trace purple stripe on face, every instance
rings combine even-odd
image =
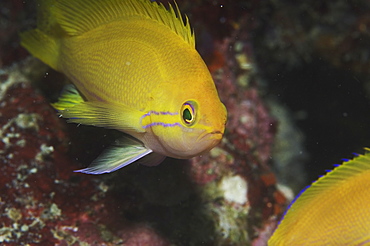
[[[181,126],[181,124],[179,123],[172,123],[172,124],[160,122],[153,122],[153,123],[143,126],[144,129],[154,126],[172,127],[175,126]]]
[[[171,123],[158,122],[154,122],[147,125],[142,126],[143,130],[144,129],[154,126],[172,127],[175,126],[181,126],[181,124],[179,123],[175,123],[169,124]],[[148,113],[144,114],[141,118],[141,122],[146,117],[152,115],[150,114],[159,115],[178,115],[178,113],[177,112],[161,111],[163,112],[153,111],[149,111]]]

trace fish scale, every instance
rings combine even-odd
[[[78,76],[83,70],[83,75],[80,75],[80,80],[84,80],[84,84],[90,90],[94,90],[98,95],[106,101],[123,103],[126,105],[141,108],[147,99],[149,94],[154,88],[147,87],[151,80],[155,80],[160,81],[159,72],[155,65],[155,59],[147,52],[137,52],[141,57],[133,57],[126,54],[133,48],[122,49],[126,52],[113,52],[119,41],[111,41],[109,46],[104,40],[100,41],[101,45],[108,45],[112,50],[96,47],[97,51],[91,51],[87,52],[81,44],[85,43],[84,40],[76,40],[67,49],[72,50],[66,55],[62,55],[63,65],[60,69],[68,76]],[[138,66],[144,62],[149,67],[150,73],[150,78],[146,74],[140,76],[142,68]],[[70,67],[69,64],[77,60],[86,62],[77,62],[77,66]],[[87,93],[77,85],[77,86],[83,94]],[[127,60],[130,60],[130,66],[125,65]],[[108,89],[113,86],[117,89],[113,91]],[[99,69],[90,69],[90,67],[102,67]],[[72,52],[78,50],[81,54]],[[72,53],[77,55],[68,55]],[[110,54],[108,57],[107,52]]]

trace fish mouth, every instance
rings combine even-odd
[[[207,137],[209,137],[209,138],[214,140],[218,140],[222,139],[224,133],[221,131],[216,130],[214,131],[208,132],[206,131],[201,134],[198,138],[197,141],[202,140]]]
[[[219,140],[221,140],[223,137],[223,132],[219,131],[214,131],[210,133],[212,136],[212,138]]]
[[[219,131],[215,131],[208,133],[212,135],[212,138],[221,139],[223,136],[223,132]]]
[[[223,135],[223,132],[219,131],[214,131],[209,133],[210,134],[219,134]]]

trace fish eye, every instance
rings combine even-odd
[[[190,126],[194,124],[195,120],[196,113],[195,110],[195,102],[191,101],[188,101],[183,104],[181,109],[182,119],[185,124],[186,125]]]

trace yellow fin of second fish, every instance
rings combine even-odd
[[[68,85],[64,90],[58,102],[52,104],[52,106],[60,112],[60,116],[64,118],[69,118],[68,122],[78,123],[80,124],[97,126],[115,129],[128,133],[133,133],[131,132],[139,133],[145,131],[141,123],[141,119],[143,112],[128,107],[124,105],[119,105],[96,101],[84,101],[84,100],[73,85]]]
[[[97,1],[85,0],[60,0],[62,1],[57,1],[52,11],[61,27],[71,36],[79,35],[109,22],[116,21],[124,17],[133,16],[137,16],[153,20],[168,27],[193,47],[195,47],[195,39],[187,17],[186,16],[184,21],[177,5],[175,2],[174,7],[171,4],[168,11],[163,4],[149,1],[151,0],[101,0]]]

